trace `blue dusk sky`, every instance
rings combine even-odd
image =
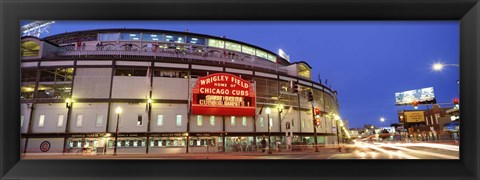
[[[435,95],[442,108],[452,106],[452,99],[458,96],[458,87],[459,71],[458,67],[447,67],[441,72],[431,70],[432,64],[436,62],[459,64],[459,21],[453,21],[57,21],[51,27],[48,33],[41,36],[48,36],[61,33],[83,30],[109,28],[135,28],[183,31],[187,29],[191,32],[216,36],[221,36],[259,46],[277,53],[279,48],[284,50],[290,57],[291,61],[305,61],[313,67],[312,74],[312,79],[318,82],[319,73],[324,84],[327,78],[329,86],[338,91],[338,95],[341,118],[349,121],[349,127],[361,127],[365,124],[373,124],[377,126],[382,126],[392,123],[398,122],[397,111],[402,109],[411,110],[412,106],[395,106],[395,92],[430,87],[434,87]],[[380,117],[386,117],[385,125],[380,122]]]

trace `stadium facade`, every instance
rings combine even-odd
[[[118,154],[133,153],[137,154],[251,151],[258,151],[263,137],[268,137],[268,127],[270,123],[271,145],[281,142],[281,147],[291,144],[303,144],[311,147],[314,142],[312,105],[307,98],[309,92],[313,93],[314,105],[325,113],[316,129],[319,146],[337,144],[343,133],[333,115],[339,113],[337,94],[332,89],[312,80],[311,66],[304,61],[290,62],[283,52],[279,55],[260,47],[231,39],[187,32],[137,29],[103,29],[64,33],[40,39],[28,36],[21,38],[21,109],[20,120],[22,153],[69,153],[76,154],[88,149],[98,154],[113,154],[116,148]],[[295,93],[292,88],[298,85],[299,92]]]

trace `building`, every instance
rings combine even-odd
[[[22,70],[21,87],[21,146],[23,153],[79,153],[87,149],[98,154],[126,153],[173,153],[253,151],[257,150],[263,137],[268,137],[270,124],[271,144],[280,140],[285,147],[289,135],[293,143],[305,142],[312,145],[314,141],[313,131],[312,106],[306,97],[309,92],[313,92],[314,101],[327,116],[322,116],[322,123],[316,128],[319,145],[337,143],[336,132],[331,132],[335,124],[334,115],[339,115],[339,107],[335,91],[311,79],[311,66],[303,61],[291,62],[283,57],[260,47],[231,39],[187,32],[137,29],[102,29],[65,33],[43,38],[21,37],[21,66]],[[296,86],[300,89],[297,94],[291,89]]]
[[[404,110],[398,111],[399,122],[404,128],[399,129],[408,132],[409,136],[419,139],[427,141],[432,141],[436,140],[449,139],[449,134],[443,130],[443,126],[447,123],[451,121],[451,117],[449,116],[447,112],[450,108],[443,108],[438,105],[439,104],[435,104],[431,107],[426,110]]]

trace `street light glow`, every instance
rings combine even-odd
[[[384,116],[383,118],[382,116],[380,119],[381,122],[384,122],[385,120]]]
[[[437,71],[441,71],[442,70],[444,65],[440,63],[436,63],[432,66],[433,70]]]
[[[266,113],[268,114],[272,113],[271,112],[270,108],[268,107],[267,106]]]
[[[121,107],[117,107],[115,111],[117,114],[121,114],[122,112],[122,108]]]

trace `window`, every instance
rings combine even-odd
[[[62,127],[63,125],[64,116],[65,115],[62,114],[58,115],[57,126],[58,127]]]
[[[21,115],[20,122],[20,126],[23,127],[24,117],[25,116]]]
[[[427,125],[429,125],[429,121],[428,117],[425,117],[426,126]]]
[[[268,54],[267,59],[271,61],[276,62],[276,56],[272,54]]]
[[[157,126],[163,126],[163,115],[157,115]]]
[[[231,126],[235,126],[235,116],[231,116]]]
[[[145,77],[147,74],[147,68],[116,68],[115,71],[115,76],[141,76]]]
[[[140,33],[121,33],[120,36],[120,40],[140,40]]]
[[[177,115],[176,118],[176,124],[177,126],[181,126],[182,124],[182,115]]]
[[[267,59],[267,55],[268,56],[266,52],[262,51],[257,49],[256,52],[256,56],[266,59]]]
[[[304,128],[305,128],[305,122],[304,121],[306,120],[302,119],[301,122],[301,127]]]
[[[99,114],[97,114],[96,119],[96,127],[100,127],[103,126],[103,115]]]
[[[212,39],[208,39],[208,46],[216,47],[218,48],[222,48],[223,50],[224,46],[224,41]]]
[[[202,126],[203,124],[203,122],[202,115],[197,115],[197,126]]]
[[[270,127],[268,128],[272,128],[273,126],[273,118],[271,116],[269,120],[270,122]]]
[[[143,123],[142,119],[142,115],[138,115],[137,118],[137,126],[142,126]]]
[[[436,113],[435,116],[435,120],[438,125],[438,119],[440,118],[440,114],[438,113]]]
[[[103,34],[99,34],[99,40],[102,41],[115,41],[119,40],[119,35],[121,34],[117,33],[101,33]]]
[[[226,42],[225,44],[225,48],[230,50],[239,51],[240,53],[241,49],[241,45],[236,43],[230,42]]]
[[[37,42],[31,41],[26,41],[21,43],[21,49],[20,47],[21,52],[21,56],[23,57],[34,56],[38,56],[40,48],[40,46]]]
[[[78,114],[77,116],[76,123],[76,127],[81,127],[83,122],[83,114]]]
[[[215,116],[210,116],[210,125],[214,126],[215,124]]]
[[[147,41],[163,41],[163,34],[142,34],[142,40]]]
[[[245,53],[252,55],[255,55],[255,49],[254,48],[242,45],[242,52]]]
[[[262,117],[260,117],[260,122],[259,120],[260,126],[260,127],[264,127],[264,118]]]
[[[184,43],[185,43],[185,38],[184,36],[170,35],[165,35],[165,41],[168,42]]]
[[[187,42],[191,44],[196,44],[205,45],[205,39],[203,38],[191,37],[187,37]]]
[[[45,115],[40,115],[39,118],[38,127],[44,127]]]
[[[246,116],[243,116],[242,119],[242,124],[243,126],[247,126],[247,120]]]

